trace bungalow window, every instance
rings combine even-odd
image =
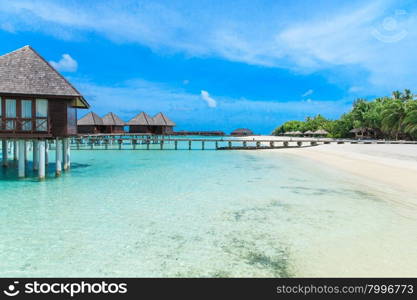
[[[36,130],[39,131],[47,131],[48,129],[48,100],[44,99],[36,99]]]
[[[15,121],[16,115],[16,100],[14,99],[6,99],[5,118],[6,116],[6,130],[14,130],[16,127],[16,119]]]
[[[28,131],[32,130],[32,100],[22,100],[21,103],[21,108],[22,126],[22,130],[24,131]]]

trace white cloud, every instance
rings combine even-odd
[[[207,103],[208,107],[214,108],[218,105],[217,104],[216,100],[211,97],[207,91],[201,90],[201,98]]]
[[[313,94],[314,92],[314,90],[312,89],[307,90],[304,94],[303,92],[302,97],[306,97]]]
[[[57,62],[53,61],[50,61],[50,64],[56,69],[60,71],[67,72],[76,72],[78,67],[78,64],[76,60],[72,58],[69,54],[63,54],[61,59]]]
[[[262,1],[241,1],[238,5],[224,2],[220,5],[211,3],[204,5],[178,1],[141,1],[140,4],[130,1],[123,2],[117,1],[26,1],[0,1],[0,14],[7,15],[8,28],[14,31],[40,31],[64,39],[78,38],[92,32],[119,43],[137,43],[161,52],[182,52],[188,55],[202,57],[213,56],[244,63],[272,67],[287,68],[300,73],[320,72],[331,81],[337,80],[347,86],[366,85],[366,91],[384,93],[396,89],[417,86],[417,57],[414,52],[417,46],[417,20],[415,12],[411,7],[405,14],[397,15],[396,10],[404,11],[397,1],[385,0],[371,2],[351,1],[341,4],[330,1],[320,5],[292,1],[284,11],[278,4],[266,4]]]

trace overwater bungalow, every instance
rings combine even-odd
[[[95,134],[102,133],[104,130],[104,124],[103,119],[93,112],[89,112],[79,120],[78,120],[77,124],[78,128],[78,133],[89,134]]]
[[[129,133],[142,133],[147,134],[152,133],[153,120],[154,119],[144,112],[142,112],[137,115],[127,122],[127,124],[129,127]]]
[[[0,56],[0,137],[2,141],[2,154],[3,166],[8,166],[8,146],[12,145],[14,149],[14,159],[18,159],[18,177],[25,177],[26,156],[27,143],[33,143],[33,168],[39,170],[39,178],[45,178],[45,166],[47,159],[48,140],[56,140],[57,154],[56,174],[61,173],[62,159],[66,170],[70,166],[69,155],[69,137],[77,135],[77,108],[86,109],[89,105],[80,92],[30,46],[26,46],[7,54]]]
[[[171,134],[173,133],[173,129],[176,124],[170,120],[167,116],[161,112],[159,113],[153,117],[153,125],[154,133],[157,134]]]
[[[145,112],[141,112],[141,113],[137,115],[128,122],[129,130],[130,133],[147,134],[169,134],[173,133],[173,129],[176,124],[170,120],[167,116],[162,113],[159,113],[153,117],[151,117],[147,114]]]
[[[103,133],[124,133],[124,127],[126,124],[123,120],[118,117],[115,113],[111,112],[102,117],[103,124]]]
[[[254,134],[250,129],[244,128],[241,128],[237,129],[231,132],[231,135],[234,136],[247,136],[254,135]]]

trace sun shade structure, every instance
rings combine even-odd
[[[79,133],[90,133],[95,134],[100,133],[103,131],[104,125],[103,119],[99,117],[96,113],[92,112],[89,112],[77,122],[78,130]]]
[[[90,106],[79,91],[30,46],[27,46],[1,56],[0,57],[0,136],[6,136],[15,137],[19,136],[36,137],[63,137],[77,134],[77,108],[86,108]]]
[[[247,136],[254,135],[253,131],[249,129],[245,128],[238,128],[231,132],[231,135],[234,136]]]
[[[328,131],[321,129],[316,131],[312,134],[320,136],[324,136],[328,134],[329,134]]]
[[[118,117],[115,113],[111,112],[107,113],[102,119],[104,128],[104,132],[109,133],[123,133],[124,131],[124,127],[126,124],[123,120]]]
[[[310,130],[309,130],[305,132],[304,131],[304,135],[310,135],[314,134],[314,132]]]

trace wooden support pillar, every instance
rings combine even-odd
[[[147,150],[150,150],[150,140],[148,139],[146,140]]]
[[[270,148],[274,148],[274,141],[270,141]]]
[[[205,150],[205,143],[206,142],[202,141],[202,150]]]
[[[122,145],[123,141],[124,140],[120,139],[118,141],[119,146],[119,150],[122,150]]]
[[[24,141],[24,156],[25,164],[29,163],[28,162],[28,148],[30,143],[26,143],[26,141]]]
[[[2,140],[2,165],[3,167],[7,167],[8,165],[8,141],[6,140]]]
[[[37,140],[33,140],[33,146],[32,150],[33,158],[33,170],[38,170],[39,166],[39,141]]]
[[[42,140],[38,142],[38,146],[39,150],[38,152],[39,156],[38,162],[39,162],[38,176],[39,180],[41,180],[45,179],[45,165],[46,167],[45,160],[45,147],[46,149],[45,141],[42,141]]]
[[[26,161],[25,157],[26,147],[26,141],[24,140],[20,140],[18,141],[19,145],[19,150],[18,169],[18,177],[20,178],[24,178],[25,176],[25,167]]]
[[[45,143],[45,163],[46,169],[49,163],[49,152],[50,144],[48,140],[46,140]]]
[[[62,144],[60,140],[60,139],[57,138],[56,141],[56,176],[60,176],[62,171],[62,156],[63,158]]]
[[[13,151],[14,155],[13,158],[16,162],[18,160],[19,154],[19,144],[17,140],[14,140],[13,143]]]
[[[243,147],[246,148],[247,148],[247,141],[243,141]]]
[[[216,151],[218,148],[218,140],[217,142],[216,140],[215,145]]]
[[[175,150],[179,149],[178,148],[178,141],[176,140],[175,139],[174,144]]]
[[[137,141],[138,140],[134,139],[132,141],[132,146],[133,150],[136,150],[136,147]]]
[[[192,149],[191,144],[192,143],[190,139],[188,143],[189,143],[189,150],[191,150]]]
[[[228,143],[228,148],[231,149],[232,147],[232,143],[230,140]]]
[[[256,148],[260,148],[260,142],[258,140],[256,143]]]
[[[75,140],[76,144],[77,150],[80,150],[80,142],[82,142],[78,139]]]
[[[160,143],[160,150],[163,150],[164,142],[164,140],[161,140]]]
[[[62,141],[63,147],[63,167],[64,171],[68,170],[70,167],[70,149],[69,140],[68,138],[64,138]]]
[[[66,153],[67,159],[66,157],[67,161],[67,169],[70,169],[71,167],[71,149],[70,140],[71,139],[67,138],[67,145],[66,143],[67,149]]]

